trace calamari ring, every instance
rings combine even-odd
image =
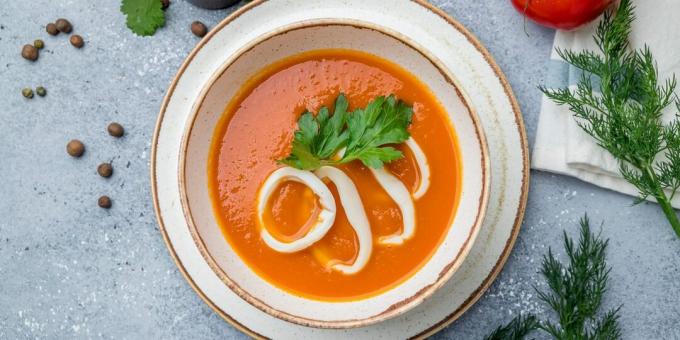
[[[323,182],[310,171],[299,170],[291,167],[283,167],[278,169],[269,175],[263,184],[259,192],[257,205],[258,217],[261,228],[261,236],[265,243],[271,248],[279,252],[286,253],[293,253],[307,248],[323,238],[334,223],[336,215],[336,206],[334,198],[331,192]],[[279,184],[288,180],[302,183],[309,187],[319,199],[321,207],[321,211],[317,216],[317,221],[303,237],[290,242],[282,242],[271,235],[264,224],[263,217],[265,211],[270,197]]]

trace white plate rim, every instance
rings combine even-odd
[[[521,191],[511,232],[507,239],[502,252],[492,269],[477,288],[463,303],[449,315],[433,325],[414,335],[418,337],[430,335],[445,327],[461,315],[477,301],[490,285],[498,274],[507,259],[518,234],[525,210],[528,191],[529,162],[527,140],[519,106],[505,77],[500,69],[486,49],[469,31],[443,11],[422,0],[409,0],[429,10],[433,14],[444,20],[455,29],[464,35],[469,42],[484,58],[486,62],[491,68],[499,81],[512,108],[519,137],[522,165]],[[202,299],[217,313],[227,321],[246,334],[256,337],[263,337],[257,331],[247,327],[222,310],[207,296],[188,272],[178,255],[177,250],[170,238],[163,219],[163,213],[160,208],[156,168],[157,160],[157,148],[159,141],[160,131],[164,121],[166,109],[179,79],[192,61],[194,57],[220,29],[250,10],[272,0],[255,0],[232,14],[215,27],[194,49],[182,65],[173,80],[163,101],[152,140],[151,161],[150,167],[153,202],[161,233],[173,259],[185,278]]]

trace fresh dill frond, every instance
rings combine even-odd
[[[484,340],[521,340],[531,332],[539,328],[539,323],[534,315],[527,315],[525,316],[519,316],[506,325],[499,326],[490,334],[485,337]]]
[[[512,340],[525,339],[533,330],[541,329],[556,339],[565,340],[613,340],[622,337],[618,322],[619,307],[608,311],[598,318],[598,314],[603,296],[606,292],[610,269],[606,263],[606,253],[608,241],[591,232],[589,219],[586,215],[580,222],[580,237],[577,245],[564,232],[564,247],[569,262],[566,266],[558,260],[550,248],[542,263],[541,273],[544,277],[550,290],[546,291],[536,290],[540,299],[544,302],[556,313],[558,322],[547,321],[539,322],[534,315],[519,316],[506,325],[497,328],[484,340]]]
[[[569,261],[567,267],[558,261],[550,249],[543,261],[541,271],[547,282],[551,292],[537,291],[539,298],[547,304],[556,312],[559,322],[555,323],[548,321],[539,327],[557,339],[616,339],[620,337],[620,330],[618,326],[618,308],[608,312],[599,320],[596,315],[601,305],[602,298],[606,290],[610,270],[607,266],[604,256],[609,242],[592,233],[588,219],[586,215],[580,222],[580,238],[577,245],[564,233],[564,240],[565,251]]]
[[[619,161],[620,172],[625,179],[639,190],[638,204],[651,196],[659,203],[676,234],[680,238],[680,222],[670,202],[680,187],[680,119],[678,115],[671,123],[664,124],[661,118],[662,111],[674,103],[680,115],[680,99],[673,94],[677,84],[674,76],[664,81],[659,80],[656,63],[648,46],[636,51],[629,47],[628,39],[635,16],[631,0],[622,0],[614,15],[614,10],[607,11],[598,26],[594,38],[600,53],[589,51],[577,52],[558,49],[558,53],[566,62],[584,71],[575,89],[549,89],[541,86],[542,91],[557,104],[568,106],[573,113],[579,126],[603,148]],[[593,79],[598,79],[601,84],[599,89],[593,89]]]

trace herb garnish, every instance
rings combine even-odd
[[[162,2],[158,0],[122,0],[121,10],[127,17],[126,24],[128,28],[138,35],[143,36],[149,36],[154,34],[156,30],[165,24],[165,15],[162,9]]]
[[[617,339],[621,336],[618,321],[618,312],[620,307],[610,310],[597,319],[596,315],[605,292],[610,270],[607,266],[605,259],[605,254],[608,244],[608,240],[602,240],[599,235],[595,235],[591,232],[587,215],[580,222],[580,237],[578,246],[564,232],[564,244],[569,263],[566,267],[555,258],[551,250],[543,259],[541,273],[545,278],[551,291],[547,292],[536,290],[540,299],[546,303],[556,312],[559,319],[559,325],[549,321],[541,323],[532,315],[521,316],[514,319],[508,324],[497,328],[484,339],[488,340],[513,339],[522,339],[532,331],[540,329],[557,339],[600,339],[604,340]]]
[[[377,97],[373,100],[363,109],[357,109],[351,113],[347,111],[349,104],[345,96],[340,93],[335,102],[335,108],[332,116],[327,107],[322,107],[316,116],[308,111],[304,112],[298,121],[298,128],[293,139],[291,155],[279,162],[303,170],[313,170],[325,165],[336,165],[358,160],[362,161],[365,165],[374,168],[380,168],[386,163],[403,157],[403,153],[391,146],[385,145],[402,143],[411,136],[407,130],[410,124],[413,112],[412,108],[399,100],[394,95]],[[334,158],[342,148],[345,148],[343,155],[338,160]]]
[[[660,85],[656,63],[648,47],[638,50],[629,49],[628,38],[634,18],[634,7],[629,0],[622,0],[616,14],[611,10],[607,11],[598,27],[594,38],[602,56],[592,51],[575,52],[557,49],[558,54],[566,61],[584,72],[575,90],[563,89],[553,90],[542,87],[542,91],[557,104],[568,105],[576,118],[579,126],[619,161],[620,171],[623,177],[639,190],[638,204],[651,196],[659,203],[676,234],[680,238],[680,222],[670,203],[680,186],[680,115],[666,125],[661,120],[662,111],[674,101],[680,114],[680,99],[673,95],[677,83],[674,76]],[[591,79],[598,78],[601,83],[600,94],[594,93]],[[663,156],[663,160],[656,160],[658,156]]]

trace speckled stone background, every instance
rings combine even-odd
[[[216,339],[245,337],[205,306],[181,276],[167,251],[157,227],[152,208],[148,173],[151,136],[163,94],[183,59],[198,41],[187,29],[192,21],[200,20],[212,27],[234,9],[209,11],[196,8],[181,0],[174,0],[167,14],[167,26],[151,38],[136,37],[126,28],[117,0],[45,0],[17,1],[3,0],[0,6],[0,339],[46,338]],[[475,339],[521,312],[535,312],[543,318],[554,317],[537,298],[532,286],[545,287],[537,270],[542,256],[550,246],[562,255],[561,230],[574,234],[577,220],[587,211],[597,226],[603,221],[602,234],[610,239],[611,285],[604,304],[608,307],[621,305],[621,324],[625,339],[679,339],[680,331],[680,245],[657,206],[647,203],[631,208],[631,198],[569,178],[533,171],[526,219],[511,256],[501,275],[481,300],[459,320],[435,338]],[[432,1],[468,27],[490,50],[509,79],[522,108],[531,143],[535,134],[540,96],[536,86],[543,81],[554,32],[528,24],[524,33],[522,19],[506,1],[440,0]],[[73,49],[65,35],[47,36],[43,25],[60,17],[69,18],[87,43],[82,50]],[[42,37],[46,45],[37,63],[28,63],[18,55],[22,45]],[[78,160],[65,154],[65,145],[70,138],[83,139],[88,151]],[[48,88],[48,97],[26,100],[19,93],[24,86]],[[104,129],[111,120],[124,124],[127,133],[123,139],[110,138]],[[111,179],[100,178],[95,171],[101,161],[112,161],[115,171]],[[106,193],[115,201],[111,211],[97,208],[96,199]]]

